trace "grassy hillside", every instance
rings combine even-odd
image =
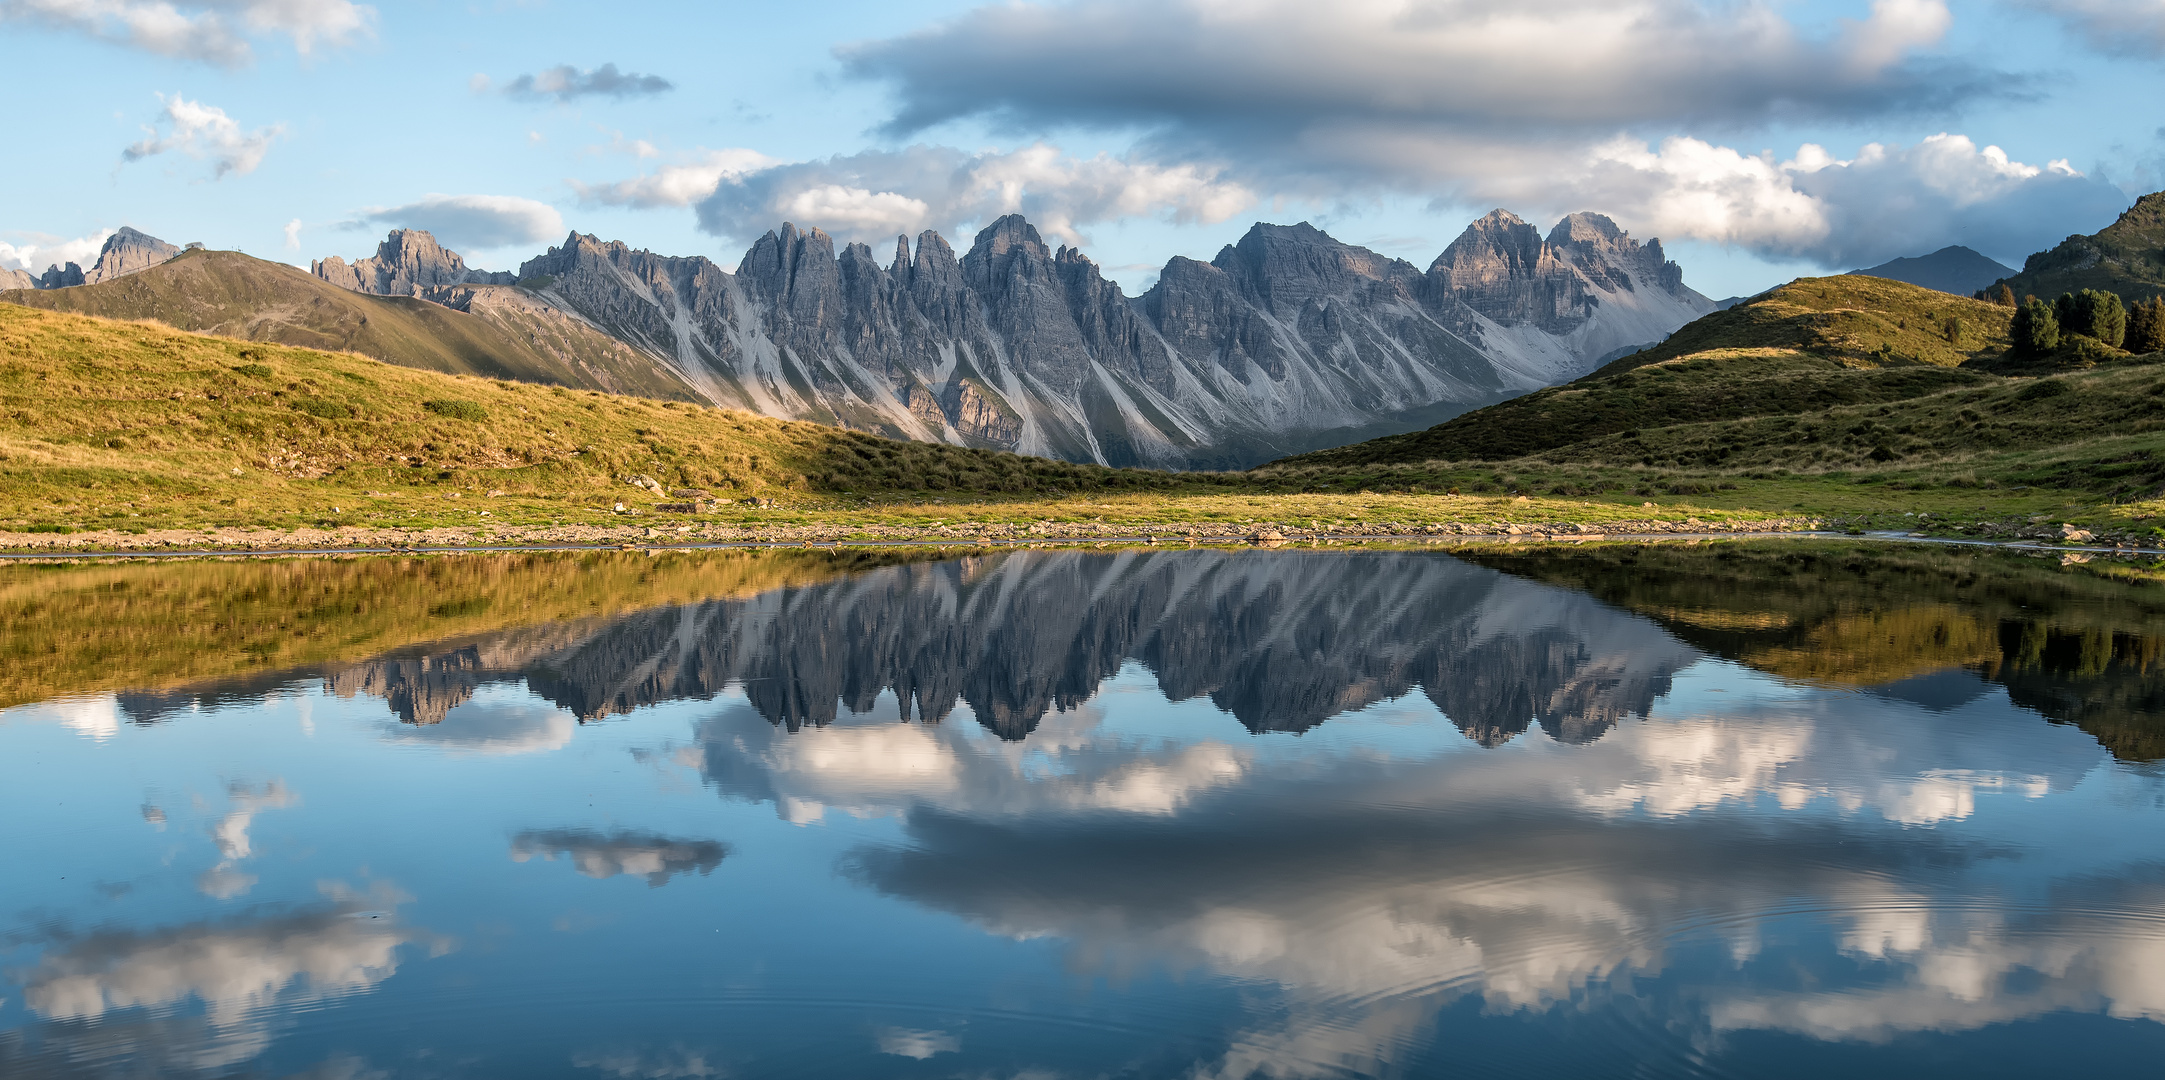
[[[2131,302],[2165,294],[2165,191],[2144,196],[2114,223],[2093,236],[2071,236],[2053,249],[2030,256],[2021,272],[2002,281],[2018,296],[2035,295],[2046,299],[2089,288],[2114,292]]]
[[[266,345],[0,304],[0,529],[57,522],[84,527],[204,520],[289,526],[326,519],[330,505],[343,507],[341,521],[395,524],[444,518],[448,501],[494,492],[530,509],[591,512],[671,501],[675,489],[697,489],[726,498],[812,492],[951,491],[1020,494],[1169,487],[1237,481],[1109,469],[960,447],[894,441],[804,422],[786,422],[703,406],[413,370],[351,354]]]
[[[1688,325],[1663,344],[1618,361],[1580,380],[1462,416],[1425,431],[1287,459],[1254,472],[1265,482],[1328,490],[1357,487],[1658,501],[1657,510],[1681,498],[1699,506],[1802,510],[1887,527],[1924,513],[1942,526],[2021,518],[2134,525],[2147,536],[2165,516],[2165,356],[2133,357],[2082,337],[2041,359],[2008,355],[2007,309],[1891,281],[1845,276],[1799,281]]]
[[[1698,357],[1627,369],[1685,381],[1735,360],[1763,362],[1739,388],[1785,386],[1815,412],[1618,430],[1514,460],[1362,460],[1282,465],[1240,474],[1116,470],[989,451],[910,442],[695,405],[407,369],[353,354],[268,345],[0,304],[0,532],[83,533],[31,541],[169,547],[212,542],[205,529],[313,529],[305,543],[417,541],[416,528],[452,527],[429,543],[534,535],[519,528],[578,527],[549,539],[590,541],[704,524],[738,535],[960,537],[982,527],[1007,535],[1241,535],[1243,530],[1380,533],[1556,521],[1611,525],[1795,520],[1815,515],[1879,527],[1927,511],[1937,529],[1964,529],[1963,522],[2093,522],[2125,535],[2164,536],[2165,368],[2141,362],[2032,380],[1897,360],[1875,366],[1807,355]],[[1815,377],[1857,377],[1857,403],[1825,408]],[[1676,412],[1714,399],[1704,382],[1669,391]],[[221,534],[218,544],[259,543],[257,536]]]
[[[1534,455],[1598,438],[1684,423],[1802,413],[1844,406],[1878,405],[1994,381],[1956,365],[1996,356],[2008,347],[2009,309],[1890,280],[1849,275],[1801,280],[1689,324],[1662,344],[1625,357],[1581,379],[1465,415],[1430,429],[1289,459],[1282,466],[1341,466],[1436,460],[1497,461]]]
[[[49,291],[21,290],[0,292],[2,302],[124,320],[155,320],[177,328],[252,341],[357,353],[407,367],[689,401],[696,398],[684,382],[651,358],[538,301],[478,304],[475,315],[414,298],[373,296],[340,289],[295,268],[233,252],[197,250],[150,269],[104,283]],[[493,290],[525,296],[521,290],[500,288]]]

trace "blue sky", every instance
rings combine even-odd
[[[1304,221],[1424,267],[1472,218],[1501,205],[1545,227],[1576,209],[1608,213],[1639,237],[1660,236],[1695,287],[1717,297],[1962,242],[2010,263],[2071,233],[2095,231],[2140,193],[2165,187],[2165,0],[1902,0],[1766,3],[1695,0],[1065,0],[1061,2],[741,4],[279,0],[0,0],[0,57],[25,95],[6,125],[13,166],[0,174],[0,267],[85,257],[103,232],[126,223],[175,242],[198,241],[286,261],[367,254],[391,226],[429,227],[478,266],[509,269],[575,229],[673,254],[706,254],[732,269],[753,238],[786,219],[891,251],[895,234],[936,227],[960,247],[992,216],[1020,209],[1055,239],[1079,244],[1134,292],[1173,254],[1208,258],[1255,220]]]

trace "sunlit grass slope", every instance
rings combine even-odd
[[[894,441],[809,423],[778,421],[704,406],[406,369],[353,354],[259,344],[0,304],[0,527],[56,522],[85,526],[178,519],[295,524],[290,515],[321,516],[328,499],[378,493],[406,498],[500,492],[512,499],[590,510],[659,499],[688,488],[725,498],[898,491],[1049,496],[1079,490],[1123,490],[1242,481],[1111,469],[959,447]]]
[[[1994,381],[1958,365],[2006,351],[2010,309],[1888,280],[1846,275],[1796,282],[1691,323],[1661,345],[1627,356],[1582,379],[1471,413],[1433,428],[1291,459],[1285,465],[1346,464],[1438,460],[1503,460],[1554,451],[1606,436],[1680,424],[1774,415],[1793,415],[1847,406],[1884,404]],[[1579,461],[1599,455],[1573,449],[1566,456]]]
[[[1360,475],[1365,483],[1397,482],[1571,493],[1693,494],[1779,480],[1782,498],[1820,487],[1802,502],[1823,509],[1843,502],[1833,493],[1861,484],[1880,489],[2047,490],[2111,501],[2154,500],[2165,476],[2165,357],[2112,355],[2107,363],[2014,362],[2007,358],[2009,309],[1879,278],[1844,276],[1799,281],[1689,325],[1662,345],[1625,358],[1585,378],[1465,415],[1432,429],[1275,462],[1261,472],[1287,481]],[[2045,378],[1994,374],[2010,370],[2062,372]]]

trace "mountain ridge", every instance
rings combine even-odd
[[[373,296],[337,288],[297,268],[232,252],[197,250],[101,283],[51,289],[0,291],[0,302],[126,320],[153,319],[182,330],[298,347],[357,352],[403,366],[455,374],[472,374],[688,401],[694,393],[630,348],[520,290],[498,286],[450,286],[431,298]]]
[[[1494,256],[1492,237],[1471,227],[1451,264],[1422,272],[1409,263],[1339,242],[1310,225],[1256,225],[1209,263],[1176,256],[1144,294],[1130,298],[1077,248],[1051,246],[1018,214],[993,221],[960,256],[936,231],[901,239],[885,266],[866,244],[836,245],[824,231],[786,224],[755,241],[733,274],[703,256],[667,257],[577,233],[520,268],[518,278],[622,338],[652,350],[717,403],[908,437],[1112,464],[1198,467],[1249,464],[1336,433],[1456,405],[1471,407],[1570,377],[1617,352],[1658,340],[1713,304],[1686,287],[1656,241],[1642,245],[1596,214],[1565,219],[1554,242],[1501,210],[1484,221],[1533,234],[1532,260]]]
[[[69,289],[112,292],[117,278],[169,265],[179,250],[129,229],[113,237],[94,272],[54,271],[20,302],[124,318],[161,318],[183,328],[317,347],[353,348],[396,363],[681,398],[896,437],[1110,465],[1191,468],[1240,467],[1365,435],[1403,431],[1566,379],[1664,336],[1714,305],[1686,286],[1656,239],[1641,244],[1600,214],[1575,214],[1542,231],[1500,209],[1471,224],[1427,269],[1340,241],[1309,224],[1255,224],[1208,263],[1176,256],[1143,294],[1130,297],[1077,247],[1051,244],[1020,214],[992,221],[960,252],[935,230],[898,239],[891,259],[787,222],[751,243],[733,272],[704,256],[665,256],[577,232],[512,273],[478,271],[423,230],[393,230],[371,257],[315,259],[303,278],[354,300],[271,277],[229,255],[214,262],[232,280],[194,282],[216,302],[145,287],[93,301]],[[367,329],[366,298],[423,302],[476,316],[488,329],[405,311],[399,343]],[[438,330],[460,339],[433,347],[418,340]]]
[[[1969,296],[2015,273],[2014,269],[1964,246],[1951,245],[1924,256],[1898,258],[1874,267],[1850,271],[1850,275],[1880,277],[1963,296]]]

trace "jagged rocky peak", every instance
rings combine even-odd
[[[1541,273],[1553,268],[1544,261],[1553,257],[1537,228],[1511,212],[1498,208],[1472,223],[1431,264],[1430,273],[1442,272],[1453,289],[1490,283],[1500,279]]]
[[[1243,295],[1282,318],[1294,318],[1311,303],[1363,292],[1382,282],[1410,297],[1410,289],[1420,275],[1412,265],[1336,239],[1305,221],[1292,226],[1257,223],[1235,244],[1226,246],[1210,264],[1231,275]]]
[[[1560,247],[1572,244],[1612,247],[1628,239],[1627,234],[1611,219],[1604,215],[1588,212],[1579,212],[1565,216],[1551,231],[1548,241],[1551,245]]]
[[[83,273],[83,284],[94,284],[157,266],[181,254],[181,248],[124,225],[107,239],[97,260],[89,271]]]
[[[52,289],[77,286],[86,283],[86,275],[80,266],[73,262],[67,262],[64,267],[57,265],[51,266],[37,279],[36,288],[43,289]]]
[[[968,259],[973,257],[980,260],[999,259],[1019,249],[1023,257],[1048,261],[1053,254],[1036,229],[1022,214],[1010,214],[1000,218],[980,231],[975,239]]]
[[[1533,324],[1552,334],[1569,334],[1592,318],[1595,309],[1639,292],[1643,285],[1667,297],[1655,305],[1676,308],[1675,314],[1705,313],[1712,303],[1683,286],[1681,269],[1667,260],[1657,239],[1640,244],[1604,215],[1582,212],[1565,216],[1544,240],[1539,229],[1511,212],[1497,208],[1468,227],[1432,264],[1428,273],[1437,289],[1504,325]]]
[[[517,279],[511,273],[492,273],[469,268],[459,254],[442,246],[430,232],[397,228],[379,245],[376,255],[348,264],[340,257],[334,256],[312,262],[311,271],[317,277],[341,288],[377,295],[417,296],[431,288],[464,284],[509,285]]]
[[[774,302],[796,322],[816,322],[830,312],[839,312],[841,292],[840,269],[832,237],[818,228],[801,231],[786,221],[779,230],[767,232],[747,251],[736,274],[754,294]]]
[[[1700,313],[1691,298],[1648,288],[1640,249],[1604,218],[1568,218],[1552,244],[1516,216],[1500,212],[1482,221],[1431,271],[1336,239],[1311,224],[1257,224],[1210,262],[1173,258],[1145,296],[1130,299],[1079,247],[1053,243],[1021,214],[990,221],[961,254],[934,230],[876,245],[839,243],[822,230],[786,222],[751,243],[731,274],[702,256],[666,257],[577,234],[519,270],[538,294],[655,359],[717,404],[885,433],[1113,464],[1242,468],[1443,402],[1471,402],[1574,378],[1620,347],[1652,343]]]
[[[1668,260],[1658,238],[1639,243],[1606,216],[1587,211],[1565,216],[1551,232],[1548,241],[1550,247],[1574,256],[1594,256],[1575,260],[1598,281],[1602,275],[1592,267],[1596,259],[1604,263],[1609,271],[1637,271],[1655,285],[1673,294],[1682,295],[1691,292],[1683,287],[1681,267]],[[1609,274],[1611,287],[1629,290],[1633,285],[1630,273],[1618,274]]]
[[[183,249],[124,225],[107,238],[90,270],[86,271],[76,263],[70,262],[63,266],[55,264],[39,275],[17,270],[0,270],[0,289],[19,288],[52,289],[103,282],[157,266],[181,254]]]

